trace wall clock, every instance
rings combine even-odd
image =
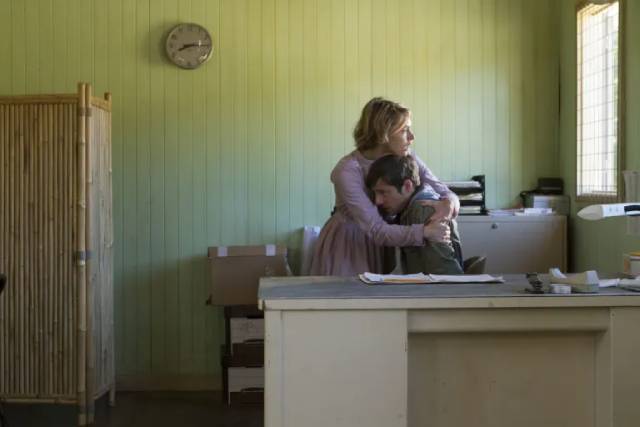
[[[182,23],[174,27],[169,33],[167,37],[165,46],[167,55],[170,61],[182,68],[189,69],[193,69],[197,68],[206,62],[211,56],[213,52],[213,46],[211,37],[208,31],[203,27],[194,23]]]

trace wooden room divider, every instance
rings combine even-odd
[[[0,270],[8,279],[4,295],[0,300],[0,399],[11,402],[74,404],[78,406],[78,425],[92,424],[94,400],[108,392],[112,405],[115,397],[112,251],[111,98],[109,93],[102,99],[92,97],[90,84],[79,83],[77,94],[61,95],[0,96]]]

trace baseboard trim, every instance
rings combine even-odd
[[[116,391],[220,391],[222,390],[222,378],[218,375],[160,375],[156,376],[152,375],[124,375],[116,377]]]

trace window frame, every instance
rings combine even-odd
[[[580,184],[579,179],[579,170],[580,166],[578,156],[580,142],[579,137],[578,126],[581,113],[578,100],[580,95],[578,89],[581,58],[580,57],[581,48],[578,44],[578,28],[576,28],[576,66],[575,127],[576,133],[574,159],[576,163],[574,174],[575,180],[574,191],[576,202],[610,202],[624,201],[624,182],[622,173],[625,163],[625,124],[625,60],[625,34],[626,0],[617,0],[619,10],[618,23],[618,83],[617,106],[618,115],[617,120],[617,158],[615,174],[616,178],[616,195],[609,195],[594,193],[578,194]],[[586,7],[592,5],[616,3],[616,0],[589,0],[580,2],[576,5],[575,20],[578,27],[579,13]]]

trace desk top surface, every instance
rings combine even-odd
[[[598,294],[581,294],[559,295],[547,294],[535,295],[524,292],[529,286],[524,275],[511,274],[502,276],[506,283],[495,284],[450,284],[366,285],[356,277],[350,278],[322,276],[277,277],[261,278],[258,299],[262,309],[355,309],[412,308],[535,307],[592,306],[640,306],[640,293],[632,292],[617,288],[601,288]]]

